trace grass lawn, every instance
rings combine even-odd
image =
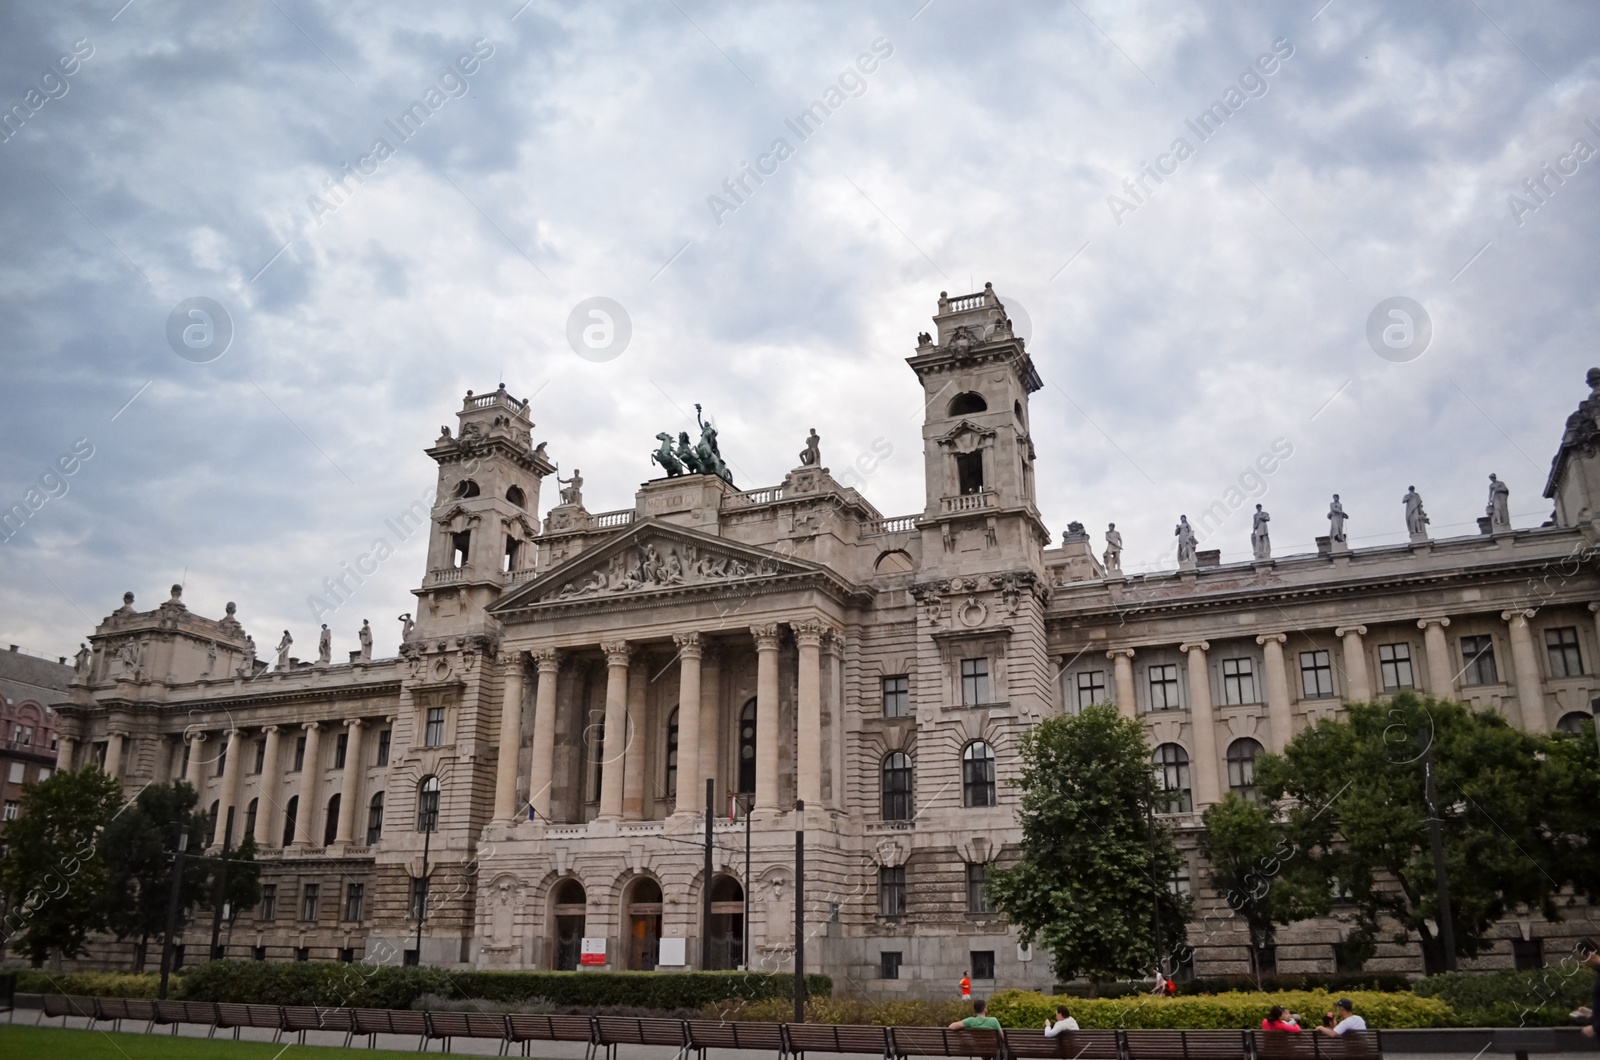
[[[220,1039],[174,1037],[164,1032],[150,1035],[0,1024],[0,1055],[9,1060],[33,1060],[37,1058],[84,1060],[256,1060],[272,1060],[276,1057],[329,1057],[338,1048]],[[386,1060],[416,1057],[416,1052],[360,1049],[360,1056]]]

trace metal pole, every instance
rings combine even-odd
[[[1438,934],[1443,953],[1444,971],[1456,971],[1456,954],[1440,814],[1436,789],[1431,744],[1425,749],[1423,758],[1425,786],[1425,798],[1428,810],[1430,842],[1436,881],[1436,890]]]
[[[428,896],[429,850],[434,821],[431,816],[425,813],[424,817],[425,829],[424,856],[417,898],[417,926],[415,950],[417,967],[421,967],[421,943]]]
[[[188,838],[187,831],[179,835],[177,849],[174,854],[172,883],[170,889],[166,932],[163,947],[158,998],[162,1000],[167,998],[169,973],[171,968],[172,954],[179,910],[184,859]]]
[[[753,884],[751,877],[751,817],[749,800],[744,800],[748,803],[744,806],[746,827],[745,832],[745,865],[743,895],[744,905],[741,926],[742,937],[741,952],[741,962],[744,969],[748,972],[750,952],[749,936],[750,928],[750,897]]]
[[[796,825],[795,838],[795,918],[794,983],[795,1023],[804,1023],[806,993],[804,943],[805,922],[804,899],[804,802],[798,799],[795,804]]]
[[[1155,878],[1154,865],[1155,845],[1153,808],[1154,802],[1153,797],[1147,805],[1148,840],[1151,856],[1151,876],[1156,885],[1153,900],[1153,919],[1154,953],[1157,974],[1163,974],[1162,947],[1162,936],[1160,916],[1160,881]]]
[[[711,934],[712,912],[713,835],[714,793],[715,781],[711,778],[706,779],[704,874],[702,904],[702,921],[703,925],[701,971],[710,970],[712,963],[712,939]]]

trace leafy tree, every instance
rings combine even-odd
[[[1021,929],[1024,944],[1040,939],[1053,956],[1056,975],[1063,980],[1084,976],[1093,983],[1145,974],[1184,937],[1191,904],[1168,885],[1181,861],[1168,828],[1152,817],[1158,793],[1143,726],[1105,705],[1087,708],[1081,714],[1050,717],[1022,738],[1022,857],[1014,866],[995,872],[988,890],[997,907]],[[1159,905],[1163,952],[1157,953],[1152,915]]]
[[[1515,906],[1525,905],[1557,920],[1556,898],[1564,871],[1562,846],[1547,828],[1554,805],[1537,760],[1550,741],[1515,730],[1499,714],[1473,711],[1459,704],[1400,693],[1388,704],[1351,704],[1343,717],[1325,720],[1293,737],[1282,756],[1267,755],[1258,764],[1258,788],[1267,799],[1292,798],[1288,832],[1304,858],[1300,869],[1322,889],[1354,904],[1357,926],[1346,943],[1347,956],[1370,954],[1382,924],[1398,924],[1397,943],[1420,938],[1427,972],[1443,971],[1443,947],[1433,927],[1438,911],[1424,787],[1424,749],[1434,760],[1456,951],[1463,957],[1475,957],[1490,948],[1489,928]]]
[[[1555,732],[1541,740],[1539,777],[1548,798],[1548,825],[1562,870],[1556,878],[1572,883],[1578,891],[1593,901],[1600,901],[1600,819],[1594,811],[1600,803],[1600,759],[1592,722],[1585,722],[1578,734]]]
[[[120,782],[92,766],[77,771],[59,770],[42,782],[24,785],[19,815],[7,828],[7,854],[0,866],[0,890],[6,896],[3,938],[27,953],[34,967],[40,967],[52,948],[69,958],[85,953],[87,936],[102,925],[99,898],[108,874],[96,844],[100,833],[116,816],[123,803]]]
[[[119,940],[136,939],[135,968],[143,968],[150,938],[164,936],[173,877],[173,863],[179,835],[186,831],[190,838],[188,850],[198,855],[210,822],[206,814],[197,810],[198,796],[193,786],[182,780],[166,785],[149,785],[139,792],[131,807],[108,826],[100,842],[108,872],[100,910],[103,921]],[[209,896],[210,864],[198,858],[186,861],[180,893],[179,930],[192,908]]]
[[[1201,817],[1204,829],[1199,838],[1200,851],[1208,862],[1210,883],[1232,911],[1243,919],[1250,937],[1253,963],[1256,955],[1276,942],[1276,926],[1327,913],[1332,903],[1328,887],[1315,870],[1307,871],[1287,824],[1268,806],[1229,792],[1222,801],[1208,808]]]

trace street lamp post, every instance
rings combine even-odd
[[[1443,957],[1444,971],[1456,971],[1456,954],[1442,830],[1442,822],[1438,802],[1430,735],[1430,742],[1423,754],[1425,797],[1428,812],[1430,844],[1436,880],[1436,892],[1438,935]]]
[[[436,827],[442,790],[441,786],[433,792],[424,791],[422,807],[419,816],[419,824],[424,834],[423,862],[416,893],[416,907],[417,924],[415,948],[416,964],[421,967],[421,944],[429,892],[429,860],[431,833]],[[430,793],[433,797],[431,803],[427,800]]]
[[[181,893],[181,886],[188,835],[186,831],[179,834],[177,849],[173,856],[173,874],[168,907],[166,934],[163,945],[159,990],[158,995],[161,1000],[166,1000],[168,991],[168,980],[172,962],[174,939],[176,933]]]
[[[804,942],[805,923],[804,900],[804,801],[796,800],[795,807],[795,936],[794,961],[794,989],[795,1023],[804,1023],[806,994]]]

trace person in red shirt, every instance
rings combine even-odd
[[[1278,1031],[1292,1033],[1300,1033],[1301,1028],[1293,1015],[1287,1012],[1282,1006],[1274,1005],[1269,1011],[1267,1017],[1262,1020],[1261,1026],[1263,1031]]]
[[[971,981],[968,974],[965,970],[959,984],[960,994],[962,1000],[971,1000]]]

